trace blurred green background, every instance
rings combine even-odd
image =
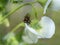
[[[60,11],[56,11],[51,9],[51,8],[48,8],[47,13],[45,15],[48,16],[53,19],[52,20],[55,22],[56,29],[55,28],[56,32],[55,32],[55,35],[51,39],[40,39],[37,44],[31,44],[31,45],[60,45]],[[1,40],[5,35],[6,34],[11,31],[12,28],[15,27],[17,24],[23,21],[23,18],[24,18],[25,14],[26,14],[31,11],[30,9],[31,9],[31,6],[26,6],[20,9],[13,14],[8,17],[10,23],[10,27],[7,28],[7,27],[6,27],[2,24],[2,25],[0,25],[0,44],[3,41]],[[37,12],[38,12],[38,17],[40,19],[40,17],[42,17],[43,16],[43,8],[41,7],[42,6],[36,5],[36,7],[38,11]],[[17,4],[13,4],[12,3],[10,4],[11,3],[7,4],[6,8],[8,12],[9,10],[14,9],[16,6],[18,6],[19,4],[17,5]],[[18,30],[21,30],[21,28],[19,28]],[[19,32],[19,31],[16,31]],[[13,8],[13,7],[15,7]],[[38,7],[37,7],[38,6]],[[1,45],[1,44],[0,45]]]

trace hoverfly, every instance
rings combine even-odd
[[[30,24],[31,20],[30,19],[30,15],[27,14],[24,18],[23,22],[24,20],[24,23]]]
[[[10,2],[16,3],[20,2],[20,3],[24,1],[22,0],[10,0]]]

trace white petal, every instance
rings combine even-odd
[[[53,20],[46,16],[44,16],[40,19],[42,20],[39,22],[42,27],[42,28],[39,33],[40,37],[39,35],[39,38],[51,38],[55,33],[55,25],[53,21]]]
[[[32,44],[34,42],[27,36],[22,36],[23,41],[27,43]]]
[[[26,30],[28,30],[33,33],[35,34],[39,34],[34,30],[36,29],[34,29],[26,24],[25,23],[26,27]]]
[[[26,27],[25,30],[25,34],[34,42],[32,43],[37,43],[38,39],[37,33],[38,34],[35,30],[26,24],[25,23]]]
[[[48,0],[44,8],[44,10],[43,14],[45,14],[48,7],[52,0]]]

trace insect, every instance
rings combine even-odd
[[[19,3],[20,1],[20,3],[24,1],[22,0],[10,0],[14,3]]]
[[[30,16],[28,14],[24,17],[24,21],[23,19],[24,23],[30,24],[31,20],[30,21]]]

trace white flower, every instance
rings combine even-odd
[[[24,38],[23,39],[25,42],[26,40],[28,40],[29,37],[33,41],[33,43],[36,43],[38,41],[39,38],[51,38],[55,34],[55,25],[52,19],[49,18],[50,17],[44,16],[41,18],[41,20],[39,21],[39,24],[42,28],[40,28],[40,30],[37,31],[28,25],[29,25],[25,24],[26,28],[25,28],[25,32],[28,37],[28,38],[26,39],[26,37],[25,38],[26,40],[24,40]],[[30,41],[30,40],[29,40]]]

